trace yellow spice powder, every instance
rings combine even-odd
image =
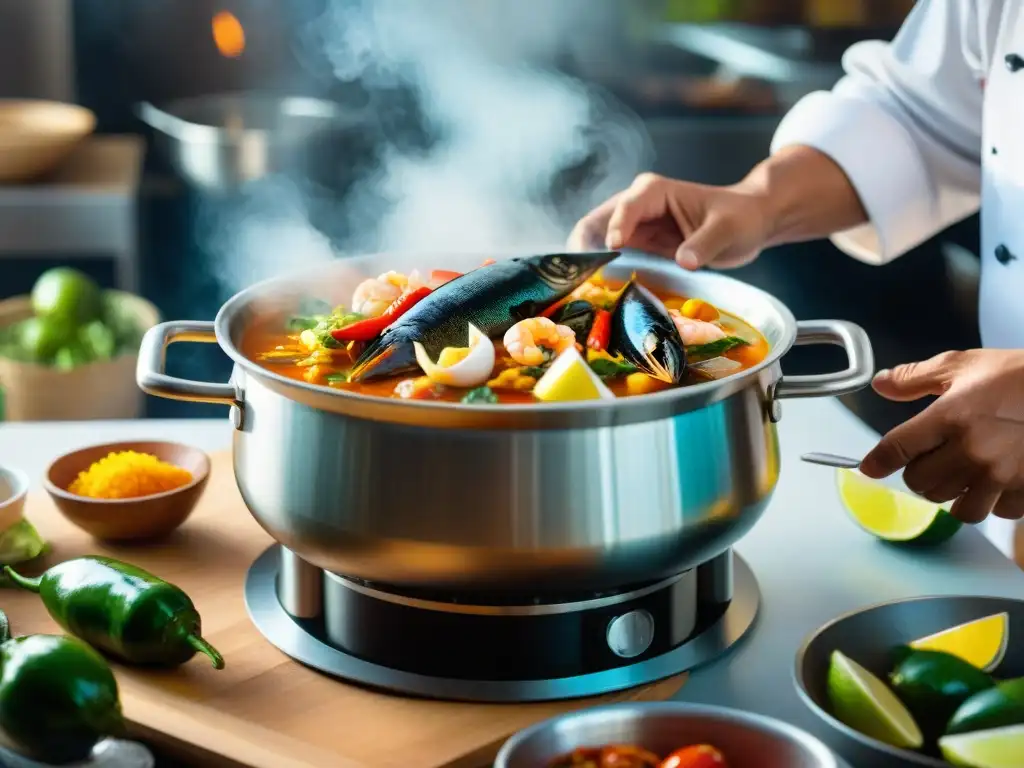
[[[189,471],[163,461],[152,455],[130,451],[112,452],[93,464],[86,470],[80,473],[68,488],[69,492],[80,496],[101,499],[122,499],[143,497],[172,490],[186,485],[192,481],[192,475]]]

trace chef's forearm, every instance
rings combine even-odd
[[[823,238],[865,223],[868,217],[857,193],[843,170],[824,153],[806,146],[793,146],[781,150],[754,168],[737,187],[760,198],[763,202],[769,235],[768,246]]]

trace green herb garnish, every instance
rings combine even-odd
[[[719,356],[739,346],[747,345],[749,342],[739,337],[733,336],[729,336],[724,338],[701,345],[694,345],[686,348],[687,357],[690,362],[696,362],[701,360]]]
[[[318,344],[326,348],[333,349],[338,348],[343,345],[332,337],[331,332],[347,326],[365,318],[360,313],[346,312],[343,307],[337,307],[329,316],[318,316],[318,322],[311,328],[302,330],[312,330],[316,337]]]
[[[464,404],[496,404],[500,401],[497,396],[491,388],[487,386],[482,386],[468,392],[460,401]]]
[[[628,375],[637,371],[637,367],[626,361],[618,361],[606,358],[596,358],[588,362],[590,367],[600,378],[605,379],[614,378],[620,376]]]
[[[539,379],[545,374],[546,368],[539,366],[528,366],[520,369],[520,374],[523,376]]]
[[[310,316],[303,316],[297,315],[289,318],[286,324],[286,330],[293,332],[300,332],[306,330],[312,330],[321,322],[325,319],[323,316],[316,315]]]
[[[347,373],[332,373],[325,376],[325,381],[330,384],[340,384],[349,382],[349,377]]]

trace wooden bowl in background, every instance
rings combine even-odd
[[[211,465],[207,454],[196,448],[177,443],[156,441],[133,441],[92,446],[61,456],[50,465],[44,479],[44,486],[60,511],[68,520],[97,539],[108,541],[121,541],[155,539],[168,535],[180,526],[193,511],[207,484]],[[67,489],[80,473],[109,454],[123,451],[132,451],[150,454],[165,462],[181,467],[192,473],[192,482],[179,488],[158,494],[130,499],[95,499],[71,494]]]
[[[10,184],[30,181],[49,172],[62,162],[79,143],[94,131],[97,122],[93,112],[77,105],[38,100],[0,100],[0,183]]]

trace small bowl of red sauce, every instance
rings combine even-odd
[[[504,744],[495,761],[494,768],[661,768],[847,768],[830,749],[814,737],[786,723],[756,714],[724,708],[676,702],[625,703],[588,709],[552,718],[517,733]]]

